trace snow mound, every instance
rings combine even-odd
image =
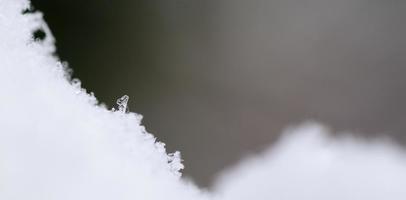
[[[333,139],[327,129],[319,124],[308,123],[295,128],[287,129],[277,145],[259,156],[248,158],[238,166],[224,173],[217,183],[217,191],[222,200],[240,200],[253,198],[260,199],[313,200],[380,200],[384,199],[399,200],[406,198],[406,192],[403,188],[406,184],[406,157],[403,151],[395,146],[388,140],[376,140],[366,141],[353,138],[348,135]]]

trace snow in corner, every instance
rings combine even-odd
[[[159,142],[140,125],[141,115],[125,112],[124,104],[119,105],[119,111],[113,112],[99,105],[94,96],[88,94],[81,88],[79,80],[71,80],[65,66],[53,54],[55,48],[53,36],[42,19],[42,13],[23,12],[29,8],[28,0],[0,0],[0,89],[1,93],[0,108],[0,199],[9,200],[17,200],[30,199],[34,200],[93,199],[101,200],[106,199],[206,199],[199,190],[178,178],[182,175],[179,170],[183,168],[179,152],[167,154],[163,143]],[[47,34],[42,40],[34,39],[33,33],[39,30]]]

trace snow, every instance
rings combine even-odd
[[[282,137],[275,147],[269,149],[261,155],[245,159],[241,164],[226,172],[219,179],[217,183],[217,192],[222,200],[237,200],[250,199],[255,196],[259,199],[298,200],[380,200],[385,199],[398,200],[405,199],[406,195],[404,188],[406,184],[406,157],[403,151],[392,144],[391,140],[377,139],[366,141],[361,140],[348,136],[343,136],[333,139],[329,130],[321,125],[309,122],[298,127],[287,129]]]
[[[240,164],[221,175],[212,192],[205,192],[194,185],[180,178],[183,166],[179,152],[166,153],[165,145],[147,132],[141,124],[141,116],[127,111],[127,102],[130,98],[125,95],[118,99],[118,111],[110,110],[99,104],[94,96],[81,88],[79,80],[70,78],[69,71],[66,64],[61,62],[53,54],[55,49],[54,38],[39,12],[21,14],[30,4],[25,0],[0,0],[0,199],[5,200],[128,200],[140,199],[145,200],[171,199],[175,200],[198,200],[217,199],[221,200],[256,199],[315,199],[357,199],[361,200],[388,199],[396,200],[406,197],[406,193],[403,187],[406,183],[406,163],[404,151],[391,143],[380,140],[367,142],[348,137],[331,139],[328,130],[317,124],[306,124],[294,129],[288,129],[284,136],[276,146],[255,157],[246,159]],[[32,35],[35,30],[43,30],[46,34],[45,40],[35,40]]]
[[[0,89],[1,93],[0,108],[0,200],[18,200],[29,199],[33,200],[94,199],[142,199],[146,200],[165,199],[207,199],[196,187],[180,179],[179,170],[183,168],[179,152],[168,155],[163,143],[159,142],[140,125],[141,116],[134,113],[125,113],[127,96],[120,100],[119,111],[113,112],[98,104],[96,98],[81,88],[78,80],[71,81],[65,65],[52,55],[54,48],[54,40],[40,13],[21,13],[30,4],[22,0],[0,0]],[[32,33],[41,28],[46,34],[45,40],[33,40]]]

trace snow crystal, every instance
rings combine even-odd
[[[118,110],[119,112],[124,113],[128,112],[128,108],[127,103],[128,105],[129,96],[127,95],[122,96],[121,98],[117,99],[116,104],[117,102]]]

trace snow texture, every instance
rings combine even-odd
[[[94,96],[82,89],[78,80],[71,80],[68,68],[53,55],[55,49],[52,34],[42,19],[41,13],[24,12],[30,6],[26,0],[0,0],[0,162],[0,200],[9,200],[160,200],[164,199],[179,200],[198,200],[217,199],[221,200],[256,199],[300,200],[351,199],[367,200],[382,199],[406,199],[406,193],[403,188],[406,184],[406,161],[403,151],[388,143],[382,142],[363,142],[348,138],[344,138],[333,140],[326,136],[327,130],[315,124],[305,125],[295,130],[288,130],[290,136],[284,136],[278,144],[259,157],[248,159],[238,166],[221,176],[213,193],[206,193],[182,179],[180,171],[183,167],[179,152],[167,154],[163,143],[159,142],[140,125],[141,116],[127,111],[128,96],[124,96],[118,100],[118,111],[110,110],[99,104]],[[47,36],[43,39],[34,39],[32,33],[41,29]]]
[[[159,142],[140,125],[141,116],[134,113],[125,113],[127,98],[123,98],[118,111],[113,112],[98,104],[94,96],[81,89],[79,80],[71,80],[65,66],[54,55],[54,40],[48,28],[42,19],[42,14],[37,12],[22,14],[30,6],[26,0],[0,0],[0,89],[1,93],[0,108],[0,200],[72,200],[107,199],[111,200],[140,199],[146,200],[165,199],[206,199],[204,195],[191,184],[181,180],[179,170],[183,168],[179,152],[167,155],[163,142]],[[43,30],[47,34],[44,40],[33,40],[33,32]]]

